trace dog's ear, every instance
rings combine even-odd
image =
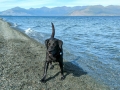
[[[62,49],[63,41],[59,40],[58,41],[59,47],[61,50],[62,52]]]
[[[48,45],[49,39],[46,39],[45,41],[45,45],[48,50]]]

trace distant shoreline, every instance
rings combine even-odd
[[[36,8],[25,9],[20,7],[14,7],[10,9],[3,11],[0,12],[0,15],[3,16],[5,15],[10,16],[120,16],[120,12],[117,11],[120,11],[120,5],[111,5],[107,6],[97,5],[91,5],[89,6],[79,6],[69,7],[65,6],[57,7],[50,8],[46,7]],[[19,12],[21,13],[18,13]]]
[[[9,16],[5,15],[0,15],[0,19],[2,17],[120,17],[120,16],[14,16],[10,15],[12,16],[8,15]]]

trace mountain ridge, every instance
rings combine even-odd
[[[49,7],[33,8],[25,9],[20,7],[16,7],[0,12],[0,15],[3,16],[120,16],[120,6],[118,5],[110,5],[105,7],[101,5],[93,5],[89,6],[79,6],[69,7],[65,6],[59,7],[47,8]]]

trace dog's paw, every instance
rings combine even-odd
[[[54,65],[51,65],[50,69],[53,69],[54,67]]]
[[[43,83],[47,82],[43,79],[39,80]]]
[[[59,79],[64,80],[66,78],[63,76]]]

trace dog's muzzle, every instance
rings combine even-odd
[[[49,51],[47,52],[50,59],[54,61],[56,60],[56,56],[55,58],[53,51]]]

